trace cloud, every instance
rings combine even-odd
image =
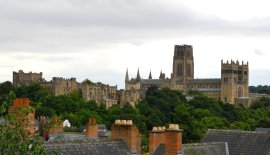
[[[214,58],[220,60],[220,55],[231,58],[247,56],[244,54],[233,52],[242,50],[238,46],[238,40],[242,41],[252,36],[256,42],[257,37],[268,41],[270,34],[270,17],[266,16],[259,18],[248,18],[248,20],[240,21],[235,20],[231,21],[212,14],[204,14],[178,0],[63,0],[8,0],[0,0],[0,47],[1,61],[9,65],[9,70],[16,70],[25,68],[25,70],[42,71],[53,76],[53,74],[62,73],[68,77],[74,72],[81,77],[88,75],[94,78],[98,77],[102,79],[115,78],[123,69],[123,76],[126,68],[129,67],[136,72],[137,67],[148,67],[146,75],[148,75],[149,70],[159,73],[161,69],[171,71],[171,57],[174,44],[185,43],[196,43],[196,53],[195,58],[200,57],[201,62],[205,60],[204,55],[213,56],[219,56]],[[257,44],[256,47],[248,48],[250,53],[258,55],[263,55],[262,51],[269,51]],[[215,50],[210,55],[206,47],[202,52],[203,46],[214,46],[208,50]],[[260,46],[260,50],[251,51]],[[111,74],[102,74],[101,70]],[[206,41],[209,45],[205,45]],[[219,43],[214,41],[219,40]],[[6,72],[2,74],[9,74]]]
[[[259,49],[255,49],[254,52],[255,55],[260,56],[264,56],[266,54]]]
[[[1,0],[0,5],[1,12],[0,15],[1,20],[0,23],[0,52],[15,52],[19,51],[26,52],[44,53],[45,52],[58,53],[77,52],[85,50],[96,50],[101,49],[105,46],[112,46],[119,43],[127,42],[136,45],[157,38],[169,38],[183,36],[214,35],[222,34],[227,35],[243,34],[245,35],[261,33],[265,35],[270,34],[269,23],[262,19],[257,19],[261,22],[256,22],[256,19],[242,23],[238,22],[230,22],[216,17],[204,15],[194,11],[175,1],[170,2],[166,2],[159,0],[155,1],[151,0],[146,1],[134,0],[135,1],[127,0],[107,0],[103,1],[97,0],[90,1],[82,0],[61,0],[57,1],[49,0],[48,1],[42,0],[41,1],[27,0],[23,2],[18,0],[8,1]],[[257,25],[250,23],[261,23]]]

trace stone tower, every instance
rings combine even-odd
[[[228,61],[226,62],[221,61],[221,94],[220,98],[222,101],[234,104],[236,99],[239,99],[244,98],[249,96],[248,86],[249,78],[249,74],[248,63],[246,64],[245,65],[243,61],[241,65],[238,61],[235,62],[231,60],[231,62]]]
[[[172,76],[171,78],[176,80],[176,84],[186,85],[188,79],[193,79],[194,77],[194,63],[193,54],[193,50],[192,46],[188,45],[175,45],[173,60],[173,67]]]

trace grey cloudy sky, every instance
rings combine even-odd
[[[62,76],[66,78],[75,77],[80,81],[87,78],[95,82],[99,81],[124,88],[125,68],[129,68],[130,76],[135,76],[138,67],[140,68],[141,76],[147,78],[151,68],[153,77],[157,78],[161,69],[168,77],[171,74],[174,44],[188,44],[193,45],[195,62],[195,78],[215,78],[220,77],[220,65],[221,59],[228,59],[249,61],[250,67],[250,85],[269,84],[270,72],[269,50],[270,30],[270,12],[268,0],[190,0],[186,1],[182,0],[55,0],[0,0],[0,82],[12,80],[12,72],[21,69],[25,71],[42,72],[46,80],[50,80],[54,76]]]

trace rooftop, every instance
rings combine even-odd
[[[228,144],[228,148],[231,155],[237,155],[241,154],[248,155],[269,155],[270,153],[270,135],[269,133],[259,132],[249,131],[229,130],[217,130],[209,129],[203,138],[201,142],[203,143],[216,142],[227,142]]]

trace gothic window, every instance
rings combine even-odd
[[[190,57],[190,51],[187,52],[187,57]]]
[[[242,88],[240,86],[238,89],[238,97],[242,97]]]
[[[180,63],[178,64],[177,65],[177,76],[182,76],[183,72],[182,68],[182,64]]]
[[[185,56],[184,55],[184,51],[181,51],[181,57]]]
[[[191,64],[187,64],[187,76],[191,76]]]

